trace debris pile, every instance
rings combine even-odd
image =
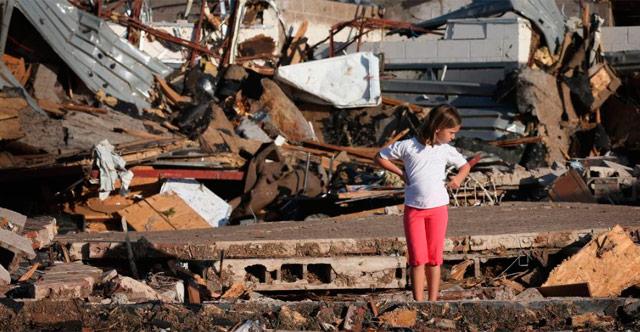
[[[577,202],[587,210],[597,203],[628,206],[640,204],[640,137],[635,129],[640,122],[639,27],[614,23],[628,22],[634,11],[620,12],[618,0],[575,3],[571,0],[440,1],[407,2],[402,8],[421,15],[398,13],[398,4],[364,6],[323,0],[203,0],[199,1],[19,0],[1,2],[3,24],[0,33],[0,181],[5,189],[0,192],[0,281],[6,297],[38,299],[83,299],[106,306],[150,302],[200,304],[207,301],[232,302],[240,298],[280,306],[268,316],[284,325],[271,328],[361,329],[367,327],[413,328],[429,316],[414,307],[374,304],[308,312],[280,301],[305,298],[288,290],[392,289],[379,298],[406,301],[407,277],[403,235],[379,239],[345,239],[340,224],[363,218],[399,219],[403,211],[403,179],[380,169],[373,161],[379,149],[418,134],[422,120],[435,105],[453,104],[463,117],[462,128],[453,144],[465,155],[473,169],[460,188],[450,191],[451,205],[462,209],[509,209],[508,201]],[[618,296],[638,293],[633,263],[622,270],[619,262],[636,258],[638,235],[622,221],[607,234],[596,234],[611,226],[596,220],[592,225],[513,237],[481,232],[447,238],[444,299],[532,301],[559,296]],[[553,328],[619,327],[609,315],[581,313]],[[332,241],[290,246],[297,233],[329,223]],[[254,238],[264,221],[302,221],[273,229],[285,235],[274,243]],[[460,318],[444,313],[424,323],[436,329],[462,329]],[[264,320],[248,320],[236,330],[263,329]],[[94,262],[107,257],[117,263]]]

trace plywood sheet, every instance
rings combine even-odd
[[[617,225],[610,231],[600,235],[589,243],[575,255],[566,260],[552,271],[543,287],[588,282],[592,297],[618,296],[625,289],[640,282],[640,246],[636,245],[622,227]]]
[[[161,193],[148,198],[122,210],[118,211],[118,214],[125,219],[131,228],[137,231],[152,231],[163,230],[208,228],[212,227],[179,197],[173,193]]]

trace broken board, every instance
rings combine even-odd
[[[117,212],[121,217],[126,219],[131,228],[137,231],[153,231],[183,229],[192,229],[211,228],[211,226],[183,200],[174,193],[160,193]]]
[[[552,271],[547,281],[541,286],[545,287],[587,282],[592,296],[601,297],[620,295],[623,290],[640,282],[640,246],[636,245],[622,227],[616,225],[610,232],[601,234],[595,239],[591,241],[575,255],[566,260]]]

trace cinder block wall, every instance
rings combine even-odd
[[[459,20],[449,23],[444,39],[432,40],[423,37],[402,41],[369,42],[364,44],[362,49],[378,53],[385,53],[385,63],[433,63],[512,62],[527,63],[531,41],[531,31],[528,20],[514,17],[512,18],[498,18]]]
[[[640,26],[629,26],[625,27],[602,27],[602,42],[605,52],[612,52],[630,50],[640,50]]]

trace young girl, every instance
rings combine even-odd
[[[448,209],[449,197],[445,186],[454,189],[458,188],[463,180],[469,173],[470,167],[465,158],[453,147],[448,144],[460,129],[461,119],[455,107],[447,105],[440,105],[431,110],[424,120],[417,138],[402,140],[380,150],[375,159],[381,167],[404,178],[405,182],[405,198],[404,227],[408,248],[408,258],[411,269],[413,296],[416,301],[424,301],[425,265],[428,288],[428,300],[433,301],[437,300],[440,281],[440,266],[443,262],[443,249],[448,217]],[[447,164],[454,164],[458,169],[458,174],[446,183],[445,170]],[[404,164],[404,171],[399,168],[389,160],[402,160]]]

